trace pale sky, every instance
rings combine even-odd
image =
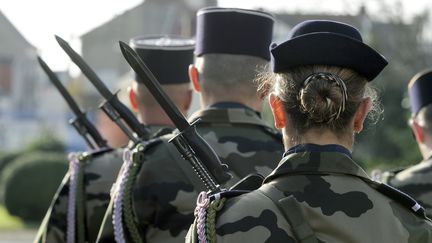
[[[71,42],[75,48],[79,49],[79,36],[142,2],[142,0],[23,0],[0,0],[0,9],[29,42],[37,48],[44,59],[56,70],[65,69],[70,62],[58,46],[54,39],[55,34],[60,36]],[[220,5],[226,7],[254,8],[262,7],[272,11],[303,12],[312,12],[353,13],[357,12],[361,4],[365,3],[369,12],[379,16],[382,6],[382,2],[386,2],[393,5],[398,1],[394,0],[276,0],[219,0]],[[428,0],[402,0],[400,2],[403,10],[403,14],[408,17],[425,9],[432,10],[432,1]],[[193,2],[198,0],[188,0]]]

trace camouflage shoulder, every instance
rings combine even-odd
[[[426,178],[430,177],[431,174],[432,176],[432,160],[427,160],[421,162],[417,164],[404,169],[398,172],[395,177],[399,180],[407,180],[407,181],[411,178]]]
[[[86,152],[81,153],[80,156],[80,160],[92,160],[100,157],[108,153],[111,153],[117,150],[114,149],[109,147],[105,147],[97,150]]]
[[[164,127],[162,128],[161,128],[154,133],[151,137],[152,139],[163,136],[169,134],[170,134],[175,130],[172,128],[168,127]]]
[[[384,171],[383,171],[379,169],[373,169],[370,175],[373,180],[387,184],[391,185],[391,181],[396,175],[406,169],[404,168],[406,167],[399,167]]]
[[[269,134],[277,140],[282,142],[283,140],[283,138],[282,133],[281,133],[277,130],[267,126],[262,126],[263,130],[267,133]]]
[[[237,242],[241,240],[248,242],[296,242],[289,223],[277,205],[265,194],[260,189],[248,193],[244,193],[240,195],[233,197],[227,199],[223,208],[218,214],[216,225],[216,230],[218,241]],[[264,227],[270,234],[263,234],[262,230]]]
[[[255,190],[263,179],[261,176],[252,175],[245,178],[234,186],[233,189],[217,193],[208,197],[209,202],[205,210],[200,202],[201,193],[198,199],[196,212],[205,212],[206,221],[206,225],[213,225],[216,227],[209,227],[203,235],[202,225],[199,214],[190,228],[186,237],[186,242],[198,242],[205,234],[210,242],[215,241],[210,237],[215,234],[217,235],[217,241],[230,242],[237,242],[244,239],[248,242],[277,242],[281,241],[288,242],[295,242],[288,222],[284,220],[285,218],[278,207],[269,196],[259,190]],[[259,229],[264,227],[270,234],[262,234]],[[209,220],[217,214],[215,221]],[[215,228],[215,232],[211,231]]]
[[[424,207],[419,204],[416,200],[409,195],[387,184],[378,182],[371,180],[363,180],[367,183],[373,188],[379,192],[390,198],[404,207],[409,211],[411,212],[422,219],[426,220],[430,221],[429,220],[426,215],[426,213]]]
[[[143,152],[148,151],[148,150],[157,146],[163,143],[164,139],[162,138],[165,136],[159,136],[161,137],[156,137],[141,143],[137,144],[133,149],[134,151],[138,151]]]

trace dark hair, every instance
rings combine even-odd
[[[328,128],[338,136],[346,135],[348,125],[355,113],[360,103],[365,96],[370,96],[374,102],[376,98],[376,92],[370,88],[366,79],[351,69],[334,66],[320,65],[311,65],[293,68],[281,73],[264,73],[260,75],[258,81],[259,91],[262,95],[266,95],[270,92],[275,92],[280,99],[284,102],[286,111],[290,118],[291,126],[298,137],[311,128]],[[373,110],[378,111],[379,107],[375,104]]]

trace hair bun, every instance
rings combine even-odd
[[[299,94],[300,106],[300,111],[308,116],[308,118],[316,123],[328,123],[338,119],[345,109],[345,105],[347,98],[346,86],[342,79],[339,77],[330,73],[315,73],[307,77],[304,82]]]

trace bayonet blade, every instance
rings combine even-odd
[[[96,88],[106,100],[109,100],[113,95],[111,91],[106,87],[102,81],[97,75],[90,67],[81,57],[80,55],[73,50],[67,42],[58,36],[56,35],[55,37],[60,46],[67,54],[71,59],[80,69],[89,80]]]
[[[137,142],[137,139],[135,139],[133,134],[130,133],[117,116],[110,116],[114,112],[118,113],[121,119],[123,119],[127,126],[135,132],[139,139],[147,140],[150,137],[148,129],[144,125],[140,123],[130,109],[119,100],[116,95],[111,92],[97,75],[78,53],[73,50],[67,42],[58,36],[55,36],[56,40],[62,48],[71,59],[80,69],[91,83],[94,85],[101,95],[105,98],[106,102],[111,107],[105,106],[105,108],[109,109],[113,109],[107,113],[114,122],[116,122],[120,127],[133,141]]]
[[[51,81],[60,93],[67,103],[76,117],[76,118],[70,121],[71,124],[84,139],[89,146],[93,149],[97,147],[102,148],[107,147],[107,142],[102,137],[96,128],[87,118],[85,112],[82,111],[69,93],[55,74],[44,61],[41,57],[38,56],[37,59],[40,65]]]
[[[66,89],[62,84],[55,74],[48,66],[41,57],[38,56],[37,59],[40,65],[45,72],[49,78],[49,79],[56,87],[66,101],[69,106],[75,115],[78,117],[82,116],[84,114]]]

